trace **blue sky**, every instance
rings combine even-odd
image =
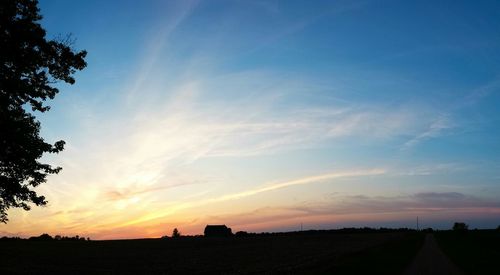
[[[414,226],[415,217],[420,216],[424,226],[447,228],[457,219],[479,228],[496,227],[500,222],[500,75],[500,3],[490,1],[253,1],[41,1],[42,22],[50,37],[71,32],[76,39],[75,48],[88,50],[88,68],[77,74],[74,86],[60,85],[62,92],[53,102],[51,111],[41,117],[44,136],[49,140],[65,139],[67,147],[63,153],[45,158],[65,169],[38,189],[49,198],[49,206],[28,212],[12,211],[9,224],[0,229],[3,233],[28,235],[40,232],[76,232],[98,238],[122,238],[163,235],[175,227],[186,233],[199,234],[206,223],[225,223],[240,231],[295,230],[302,221],[308,228],[332,228],[348,226]],[[35,225],[41,216],[47,220],[46,225]]]

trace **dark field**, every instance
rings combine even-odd
[[[435,233],[436,240],[441,248],[450,258],[455,264],[468,274],[500,274],[500,230],[470,230],[461,232],[449,231],[441,231]]]
[[[109,241],[40,241],[14,240],[0,241],[0,274],[23,273],[108,274],[133,274],[156,273],[188,274],[213,273],[219,274],[282,273],[322,274],[326,273],[345,274],[358,274],[367,272],[371,274],[400,274],[411,261],[423,241],[423,234],[414,232],[402,232],[380,233],[367,233],[341,234],[337,233],[270,235],[261,235],[235,238],[202,238],[156,239]]]

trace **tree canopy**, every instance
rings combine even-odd
[[[0,222],[7,222],[7,210],[14,207],[29,210],[31,203],[39,206],[47,203],[45,197],[36,193],[33,188],[45,182],[48,174],[56,174],[62,169],[38,161],[44,153],[57,153],[64,149],[64,141],[58,141],[52,144],[45,141],[40,135],[40,123],[35,116],[36,112],[47,112],[51,107],[45,104],[48,99],[53,99],[60,91],[53,85],[61,81],[71,84],[75,83],[73,75],[77,70],[81,70],[87,66],[85,61],[86,51],[75,51],[72,47],[72,41],[68,39],[46,39],[46,32],[40,24],[41,17],[37,0],[1,0],[0,5],[0,184]]]
[[[179,229],[175,228],[174,229],[172,233],[172,238],[177,238],[181,236],[181,233],[177,230]]]
[[[466,223],[460,222],[455,222],[453,226],[453,230],[458,231],[464,231],[468,230],[468,226],[469,227]]]

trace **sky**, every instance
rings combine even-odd
[[[358,226],[415,228],[419,216],[420,227],[449,228],[457,221],[468,223],[471,228],[496,228],[500,223],[500,23],[500,4],[496,1],[123,1],[82,1],[40,0],[42,23],[50,39],[72,33],[75,48],[88,50],[87,69],[77,73],[75,85],[57,84],[62,91],[51,103],[51,112],[37,115],[42,124],[42,136],[49,142],[65,139],[67,148],[58,155],[44,155],[43,161],[63,167],[63,171],[35,189],[50,201],[46,207],[34,207],[31,211],[9,210],[9,224],[0,224],[0,235],[32,236],[44,233],[85,236],[94,239],[115,239],[169,236],[175,227],[183,234],[202,234],[205,224],[226,224],[235,232],[290,231],[303,229],[327,229]]]

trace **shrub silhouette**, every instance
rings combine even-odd
[[[177,238],[181,236],[181,234],[178,230],[177,228],[174,228],[172,235],[172,238]]]
[[[50,234],[45,233],[41,235],[36,237],[30,237],[29,240],[42,241],[51,241],[53,240],[52,236],[48,235]]]
[[[249,233],[245,231],[239,231],[235,233],[235,236],[238,237],[245,237],[249,236]]]
[[[468,225],[466,223],[460,222],[455,222],[453,226],[453,230],[456,231],[467,231],[468,229]]]

